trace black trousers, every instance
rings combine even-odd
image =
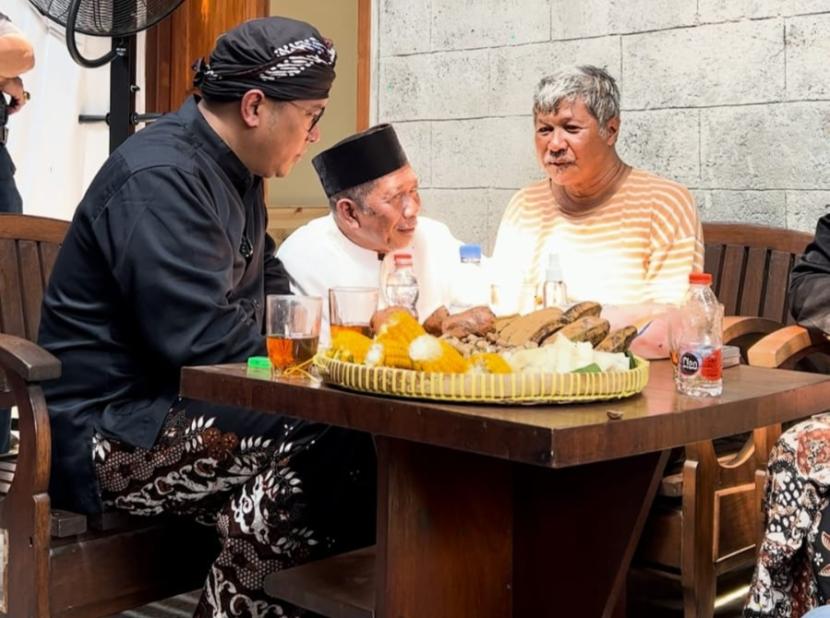
[[[22,200],[15,183],[14,178],[15,167],[4,144],[0,146],[0,213],[22,213]],[[10,410],[0,408],[0,454],[9,451],[10,429]]]
[[[7,150],[5,145],[0,145],[0,213],[22,213],[22,200],[15,183],[14,179],[15,167]]]

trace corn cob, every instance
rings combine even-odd
[[[332,340],[329,354],[332,358],[342,361],[363,364],[369,349],[372,344],[372,340],[364,335],[353,331],[340,331]]]
[[[369,347],[365,359],[365,365],[372,367],[382,366],[406,369],[413,369],[414,365],[412,360],[408,355],[407,349],[398,340],[389,340],[381,341],[376,337]]]
[[[408,353],[409,343],[426,332],[423,328],[411,314],[404,310],[393,312],[380,328],[366,359],[366,364],[372,366],[384,366],[408,369],[413,369],[413,362]]]
[[[409,356],[414,362],[415,369],[427,372],[456,373],[465,373],[469,368],[469,364],[459,352],[446,341],[426,334],[414,339],[409,346]]]
[[[394,341],[399,342],[406,349],[412,341],[418,337],[427,333],[424,329],[412,315],[404,310],[400,310],[394,312],[381,327],[377,335],[376,340],[383,343]]]
[[[512,369],[505,359],[501,354],[489,352],[491,353],[481,353],[473,354],[468,360],[471,366],[478,369],[483,370],[483,372],[497,374],[512,373]]]

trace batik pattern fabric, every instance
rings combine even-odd
[[[783,434],[770,454],[764,501],[765,529],[747,603],[743,615],[748,618],[799,618],[813,608],[830,601],[830,515],[827,511],[830,482],[830,414],[825,413],[794,426]]]
[[[260,437],[241,438],[232,432],[224,432],[214,425],[214,418],[204,416],[188,417],[182,412],[170,412],[159,439],[151,449],[136,448],[96,435],[93,440],[93,457],[104,505],[137,515],[150,516],[164,513],[184,516],[215,527],[220,540],[221,550],[209,573],[195,614],[197,618],[241,617],[260,618],[310,616],[294,606],[267,597],[262,589],[264,577],[268,574],[313,559],[328,543],[303,523],[304,493],[303,479],[292,467],[294,444]]]

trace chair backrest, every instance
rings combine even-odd
[[[713,288],[720,301],[725,305],[725,315],[754,316],[764,317],[782,323],[792,323],[788,303],[788,290],[791,270],[796,260],[803,252],[814,237],[805,232],[748,224],[726,223],[703,223],[705,249],[705,271],[713,274]]]
[[[61,244],[69,227],[69,222],[48,218],[24,215],[0,214],[0,332],[25,338],[31,341],[36,341],[43,295]]]

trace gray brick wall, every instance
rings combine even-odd
[[[425,214],[446,222],[461,239],[482,242],[489,252],[506,203],[515,190],[543,176],[533,154],[531,108],[532,89],[539,78],[565,64],[588,63],[606,67],[620,82],[623,106],[620,151],[625,161],[680,181],[693,190],[704,220],[741,221],[813,231],[817,218],[830,211],[830,0],[458,0],[377,0],[374,18],[373,120],[394,122],[421,179]]]

